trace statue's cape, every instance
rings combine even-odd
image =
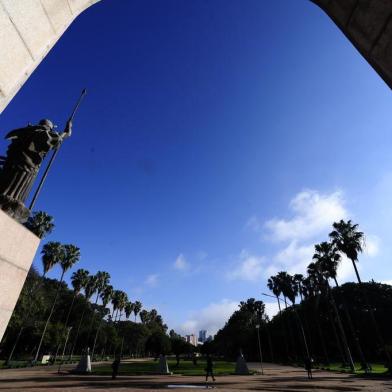
[[[40,126],[30,126],[29,124],[29,126],[22,128],[16,129],[9,132],[5,137],[6,140],[13,139],[19,137],[19,135],[26,132],[27,131],[33,131],[41,129],[44,129]]]

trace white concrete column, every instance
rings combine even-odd
[[[81,12],[100,0],[0,0],[0,114],[17,92],[71,23]]]
[[[25,281],[27,275],[40,242],[40,239],[19,223],[0,210],[0,341],[1,341]]]

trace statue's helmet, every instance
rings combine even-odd
[[[52,129],[56,127],[51,120],[47,119],[42,119],[41,121],[40,119],[39,125],[41,125],[49,128]]]

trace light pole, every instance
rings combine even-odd
[[[257,324],[256,326],[258,338],[258,342],[260,358],[261,370],[261,374],[264,375],[263,365],[263,361],[261,345],[260,334],[260,324]]]

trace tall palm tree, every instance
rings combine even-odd
[[[65,272],[71,268],[75,263],[79,261],[80,257],[80,249],[72,244],[62,245],[62,250],[60,258],[60,263],[62,271],[61,276],[52,305],[50,312],[45,324],[37,350],[34,361],[37,361],[38,359],[41,347],[46,331],[48,325],[53,314],[57,301],[59,293],[64,276]]]
[[[328,297],[330,298],[330,302],[334,311],[343,344],[348,362],[352,371],[356,370],[355,369],[354,364],[344,328],[343,327],[336,303],[329,285],[328,279],[324,275],[321,267],[321,263],[317,262],[313,262],[309,264],[307,271],[310,278],[314,283],[317,287],[317,290],[319,294],[326,292]]]
[[[351,260],[357,277],[358,283],[361,283],[361,279],[357,268],[356,263],[358,260],[358,254],[363,251],[364,237],[364,233],[359,231],[358,230],[358,224],[352,224],[352,220],[348,220],[346,223],[343,219],[338,222],[333,223],[333,231],[329,235],[332,240],[332,242],[336,247],[337,250],[343,253]]]
[[[32,216],[30,216],[25,224],[26,227],[37,236],[42,239],[53,231],[54,227],[55,227],[53,217],[46,213],[47,212],[40,211],[36,212],[33,212]]]
[[[102,307],[105,309],[112,297],[113,293],[113,286],[107,284],[101,292],[100,297],[102,301]],[[99,326],[96,332],[93,345],[91,357],[94,358],[94,355],[96,344],[100,330],[101,329],[103,320],[105,316],[104,315],[99,324]]]
[[[98,271],[95,275],[95,285],[96,299],[94,304],[96,308],[96,306],[100,295],[108,284],[109,284],[110,278],[110,274],[107,272],[102,271]],[[87,341],[87,345],[89,343],[89,339],[95,317],[95,310],[92,315],[88,331]]]
[[[296,287],[293,283],[293,279],[291,275],[284,271],[280,271],[276,276],[277,283],[280,288],[282,294],[284,298],[286,309],[287,307],[287,298],[293,303],[291,304],[295,304],[296,291]]]
[[[279,313],[281,313],[280,296],[282,293],[281,294],[281,289],[277,281],[277,280],[276,276],[272,276],[268,279],[267,286],[267,287],[272,291],[276,298],[278,303]]]
[[[338,252],[335,244],[331,242],[325,242],[325,241],[315,245],[315,252],[313,256],[313,260],[318,263],[318,265],[327,281],[330,278],[334,280],[336,286],[338,286],[337,277],[337,270],[338,266],[341,261],[341,256]]]
[[[43,276],[44,278],[51,268],[52,269],[54,265],[58,264],[62,258],[64,250],[63,245],[59,242],[52,241],[47,243],[43,246],[41,252],[42,256],[43,272]]]
[[[114,290],[112,295],[111,302],[113,307],[112,312],[111,318],[114,323],[117,316],[121,299],[121,291],[119,290]]]
[[[86,302],[88,303],[92,296],[96,290],[96,279],[95,275],[89,275],[87,278],[85,283],[83,287],[85,295]],[[82,314],[80,318],[72,347],[70,355],[70,361],[72,358],[73,354],[76,347],[81,326],[82,325],[85,313],[88,307],[84,306]]]
[[[138,314],[139,314],[143,307],[142,303],[139,301],[135,301],[133,309],[133,312],[135,317],[135,321],[136,323],[136,318]]]
[[[329,279],[333,279],[337,288],[339,287],[337,279],[337,271],[338,265],[341,260],[341,256],[337,251],[336,245],[331,242],[322,242],[322,243],[315,245],[315,253],[312,260],[316,260],[315,267],[325,280],[327,286],[330,291],[329,283]],[[349,328],[351,334],[355,343],[355,346],[362,364],[363,369],[370,369],[361,346],[358,335],[356,332],[344,298],[342,303],[343,309]]]
[[[128,301],[128,297],[126,293],[123,291],[121,291],[119,304],[118,305],[118,309],[120,312],[118,321],[120,321],[122,316],[122,313]]]
[[[89,275],[89,271],[84,269],[79,269],[73,273],[71,277],[71,285],[72,283],[74,293],[72,301],[67,315],[65,323],[65,328],[68,324],[69,318],[76,298],[80,293],[81,291],[86,285],[88,281]]]
[[[130,301],[129,300],[126,304],[124,309],[126,318],[129,319],[130,316],[133,312],[134,308],[134,304]]]
[[[41,251],[42,257],[41,257],[43,268],[43,272],[42,277],[45,278],[47,273],[60,261],[63,250],[63,248],[60,242],[51,241],[44,245]],[[25,326],[26,321],[30,318],[31,311],[29,310],[26,315],[20,328],[16,339],[13,347],[8,358],[7,362],[8,364],[11,360],[14,352],[16,348]],[[30,294],[31,298],[37,290],[41,287],[42,283],[33,289],[35,290],[31,290]]]
[[[358,282],[361,288],[362,294],[365,300],[379,345],[386,357],[389,365],[392,364],[392,359],[388,350],[385,345],[384,339],[381,334],[374,312],[365,289],[364,288],[356,264],[358,261],[358,254],[362,253],[364,245],[364,233],[358,230],[358,224],[353,224],[351,220],[346,221],[342,220],[338,222],[333,223],[333,230],[329,235],[338,250],[346,255],[352,262]]]
[[[297,288],[297,292],[299,293],[301,302],[303,301],[303,286],[304,276],[301,274],[294,274],[293,279],[293,284],[295,284]]]
[[[64,325],[64,331],[66,331],[67,330],[69,318],[71,314],[74,304],[75,300],[87,282],[88,276],[89,276],[89,272],[87,270],[83,269],[79,269],[71,275],[71,283],[73,287],[74,295],[73,293],[72,301],[68,310]],[[57,354],[62,342],[60,342],[56,351],[55,359],[57,358]],[[65,342],[62,357],[64,357],[64,354],[66,347],[65,348],[66,343]]]

